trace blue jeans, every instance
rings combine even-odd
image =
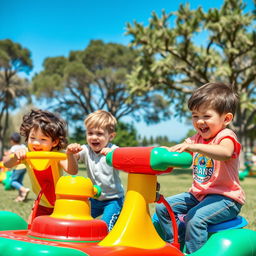
[[[108,200],[100,201],[96,199],[90,199],[91,205],[91,214],[93,218],[95,218],[102,215],[101,219],[105,222],[106,222],[108,226],[108,230],[110,231],[113,227],[117,220],[120,214],[123,204],[124,198],[122,197],[123,198],[119,198]]]
[[[166,198],[167,201],[171,206],[175,214],[178,227],[179,241],[183,245],[185,241],[186,253],[193,253],[204,245],[208,238],[208,234],[207,229],[209,224],[216,224],[235,218],[239,213],[242,206],[237,202],[225,196],[214,194],[207,195],[202,201],[198,201],[192,194],[186,192]],[[156,207],[156,213],[161,227],[164,232],[164,240],[172,243],[173,236],[172,234],[171,221],[167,210],[163,204],[158,204]],[[178,217],[181,214],[187,214],[184,218],[185,224],[180,221]]]
[[[11,176],[11,186],[16,189],[19,190],[20,190],[20,189],[23,185],[23,179],[26,172],[26,169],[22,169],[16,170],[14,169]]]

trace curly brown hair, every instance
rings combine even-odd
[[[47,136],[51,137],[53,141],[57,140],[58,138],[59,142],[53,149],[59,150],[64,149],[67,145],[67,135],[66,126],[67,126],[65,121],[51,112],[39,109],[35,110],[36,109],[32,109],[31,111],[23,116],[23,121],[20,127],[20,134],[25,137],[25,141],[27,142],[31,129],[35,129],[36,130],[41,129],[42,132]]]

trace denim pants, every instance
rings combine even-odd
[[[113,227],[117,220],[120,214],[123,204],[124,198],[122,197],[123,198],[119,198],[108,200],[100,201],[96,199],[90,199],[91,205],[91,214],[93,218],[95,218],[102,215],[101,219],[105,222],[106,222],[108,226],[108,230],[110,231]]]
[[[202,201],[198,201],[192,194],[186,192],[166,198],[167,201],[171,206],[175,214],[178,227],[179,241],[183,245],[185,241],[186,253],[192,253],[202,247],[207,240],[208,236],[207,228],[209,224],[216,224],[235,218],[239,213],[242,206],[237,202],[225,196],[214,194],[207,195]],[[171,243],[173,238],[172,231],[172,227],[170,218],[168,212],[163,204],[158,204],[156,207],[156,213],[161,227],[164,232],[164,240]],[[186,214],[184,218],[185,224],[181,222],[178,216],[181,214]]]
[[[20,189],[23,185],[23,179],[26,172],[26,169],[22,169],[16,170],[14,169],[11,176],[11,186],[16,189],[19,190],[20,190]]]

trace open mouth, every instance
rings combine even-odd
[[[199,130],[203,133],[207,133],[209,130],[209,128],[207,127],[205,128],[199,128]]]
[[[33,147],[33,151],[42,151],[42,149],[34,148]]]
[[[100,145],[100,143],[96,142],[92,143],[91,144],[95,147],[96,147]]]

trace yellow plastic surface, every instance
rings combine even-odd
[[[89,198],[94,196],[94,187],[90,179],[80,176],[62,176],[59,180],[56,186],[56,200],[54,209],[53,214],[50,216],[54,218],[59,218],[73,220],[89,220],[93,219],[90,214],[90,205]]]
[[[128,181],[126,199],[122,210],[117,222],[112,230],[105,239],[104,239],[98,244],[101,246],[129,246],[138,248],[149,249],[156,249],[165,246],[166,242],[163,241],[157,233],[153,225],[150,214],[148,204],[155,202],[157,177],[154,175],[150,175],[129,173],[128,177]]]

